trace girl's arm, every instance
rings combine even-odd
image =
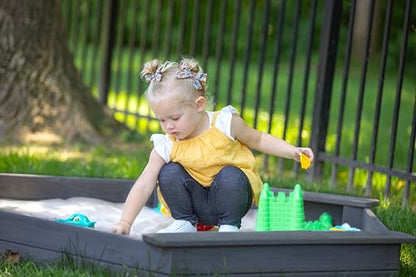
[[[314,156],[313,152],[310,148],[304,147],[296,147],[288,143],[281,139],[271,135],[267,133],[261,132],[247,125],[241,117],[237,115],[233,115],[231,123],[231,135],[242,143],[246,145],[250,148],[260,151],[266,154],[292,159],[299,162],[300,158],[300,154],[303,153],[309,157],[312,163]]]
[[[165,163],[165,162],[154,149],[151,152],[148,163],[137,180],[131,189],[127,197],[121,218],[118,224],[113,227],[112,231],[119,234],[128,235],[131,227],[135,219],[145,204],[147,200],[156,187],[157,177],[161,168]]]

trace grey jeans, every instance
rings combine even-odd
[[[232,225],[240,227],[242,217],[247,213],[251,206],[252,200],[252,194],[249,180],[242,170],[233,166],[226,166],[220,170],[210,187],[203,187],[187,173],[187,172],[179,163],[171,162],[162,167],[158,177],[158,181],[161,193],[170,209],[173,218],[179,220],[186,220],[194,223],[200,223],[206,225]]]

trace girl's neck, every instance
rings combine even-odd
[[[194,138],[200,135],[206,131],[209,127],[209,117],[206,111],[205,110],[201,112],[200,111],[199,117],[200,115],[200,119],[192,135],[186,138],[185,140]]]

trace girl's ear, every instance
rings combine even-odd
[[[202,96],[199,96],[195,101],[196,107],[198,112],[200,112],[204,110],[206,105],[206,98]]]

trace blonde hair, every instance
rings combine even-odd
[[[145,63],[141,72],[141,77],[147,81],[149,85],[145,93],[146,98],[149,103],[152,103],[163,98],[168,96],[173,91],[180,91],[182,99],[178,100],[191,103],[197,98],[201,96],[206,97],[207,84],[206,84],[205,80],[198,80],[200,87],[196,88],[195,83],[195,79],[190,77],[186,78],[178,78],[177,76],[178,72],[183,72],[182,65],[185,64],[190,71],[193,77],[194,75],[200,73],[204,74],[202,69],[197,61],[193,59],[182,59],[179,64],[175,62],[167,61],[163,63],[159,59],[154,59]]]

